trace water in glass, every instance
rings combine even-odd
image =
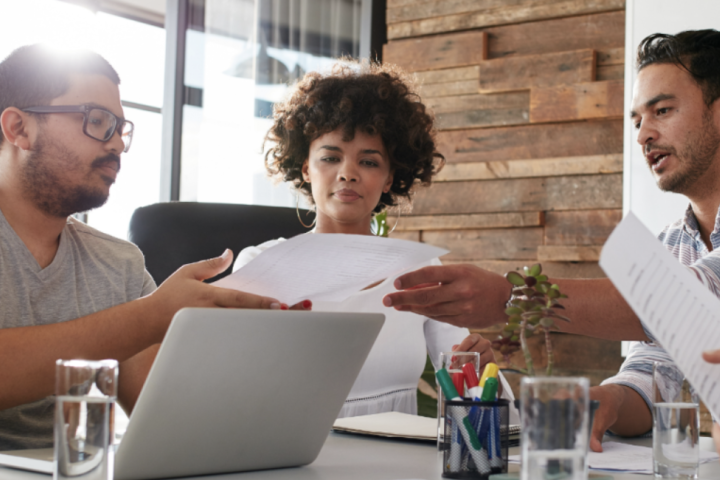
[[[76,479],[89,480],[113,480],[114,452],[112,445],[112,432],[114,397],[76,396],[57,396],[56,401],[56,419],[55,436],[57,461],[55,467],[54,480]]]
[[[654,403],[653,445],[654,470],[657,478],[690,479],[697,478],[699,454],[699,405],[694,403]]]

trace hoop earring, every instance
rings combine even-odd
[[[299,212],[299,199],[300,191],[298,191],[298,195],[296,197],[296,211],[298,219],[302,226],[306,228],[313,228],[317,220],[317,214],[315,217],[313,221],[310,225],[307,225],[302,221],[301,216]],[[304,179],[298,188],[298,190],[301,190],[303,185],[305,184],[305,183]]]
[[[399,222],[401,215],[401,210],[398,210],[398,214],[396,220],[396,221],[393,227],[390,231],[389,234],[394,232]]]

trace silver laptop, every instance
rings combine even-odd
[[[115,459],[115,479],[126,480],[177,477],[298,466],[308,464],[315,460],[384,322],[382,314],[331,313],[216,309],[182,309],[174,318],[139,397]]]

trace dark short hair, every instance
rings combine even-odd
[[[80,50],[69,52],[61,52],[40,44],[36,44],[21,47],[15,50],[0,63],[0,114],[8,107],[15,107],[20,109],[47,104],[67,91],[69,87],[69,76],[73,74],[100,74],[108,78],[116,85],[120,85],[120,78],[109,62],[97,53],[87,50]],[[4,139],[0,130],[0,146]]]
[[[638,71],[649,65],[665,63],[674,64],[684,68],[692,77],[702,90],[705,103],[709,106],[720,97],[720,32],[712,29],[692,30],[681,32],[675,35],[656,33],[645,38],[638,47],[637,65]]]
[[[345,142],[352,140],[357,130],[373,135],[380,135],[389,157],[393,180],[389,193],[383,193],[374,211],[379,213],[387,206],[396,206],[399,196],[408,199],[415,182],[428,185],[444,158],[436,149],[433,118],[415,92],[414,82],[395,65],[353,62],[346,59],[334,66],[330,74],[310,72],[300,80],[290,98],[274,106],[274,122],[264,141],[274,144],[265,154],[265,164],[270,174],[291,182],[313,202],[310,186],[302,181],[302,166],[308,157],[311,142],[323,135],[341,128]]]

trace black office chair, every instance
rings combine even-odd
[[[298,222],[296,209],[290,208],[248,205],[186,202],[172,202],[155,204],[137,209],[130,220],[129,239],[138,246],[145,256],[146,267],[158,285],[182,265],[218,256],[227,248],[231,248],[235,256],[245,247],[259,244],[278,237],[288,238],[309,231]],[[313,220],[313,214],[306,215],[306,210],[299,210],[304,222],[309,225]],[[215,281],[231,273],[230,269],[207,281]]]

